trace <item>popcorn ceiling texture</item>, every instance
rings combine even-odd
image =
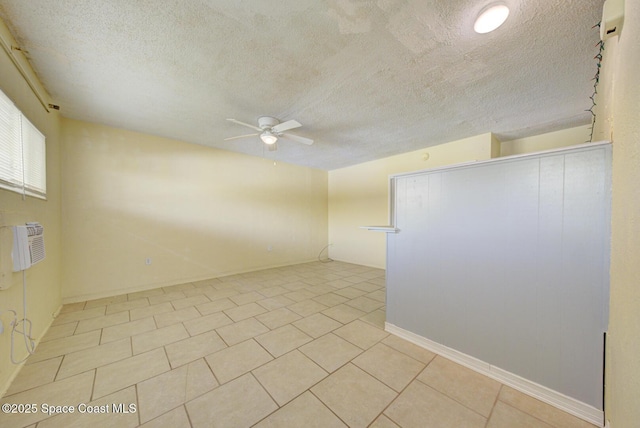
[[[114,0],[107,2],[90,2],[79,0],[2,0],[0,15],[21,45],[46,88],[67,117],[303,165],[330,170],[488,132],[507,140],[590,123],[590,100],[598,31],[590,28],[600,20],[603,0],[506,0],[512,13],[505,25],[493,33],[478,35],[472,31],[473,20],[488,1],[456,0],[380,0],[376,1],[336,0],[211,0],[189,1]],[[224,138],[248,133],[248,129],[226,122],[226,117],[254,123],[261,114],[300,121],[304,126],[294,132],[317,141],[312,147],[280,140],[278,152],[267,152],[256,137],[224,142]]]

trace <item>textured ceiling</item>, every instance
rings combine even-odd
[[[120,0],[98,1],[74,0],[0,0],[0,14],[24,50],[44,85],[64,116],[328,170],[489,132],[505,140],[586,124],[590,121],[589,107],[596,64],[598,30],[591,27],[600,20],[603,0],[503,0],[512,10],[508,21],[495,32],[483,35],[472,32],[474,17],[490,0],[188,0]],[[267,152],[257,137],[226,141],[222,139],[252,131],[224,120],[229,117],[254,124],[262,114],[283,120],[295,119],[304,125],[293,132],[316,140],[312,147],[280,140],[278,152]]]

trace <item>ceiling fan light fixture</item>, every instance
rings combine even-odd
[[[261,141],[262,140],[265,144],[270,145],[275,144],[278,138],[278,137],[269,131],[267,130],[260,134]]]
[[[484,8],[478,16],[474,25],[474,31],[480,34],[484,34],[493,31],[499,27],[505,22],[509,15],[509,9],[506,5],[498,3],[499,4],[492,4]]]

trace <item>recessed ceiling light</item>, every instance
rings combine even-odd
[[[502,4],[495,4],[487,7],[480,13],[474,24],[474,29],[477,33],[484,34],[493,31],[502,25],[506,20],[509,15],[509,10],[507,6]]]

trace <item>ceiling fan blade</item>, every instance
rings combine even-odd
[[[282,137],[293,141],[307,145],[312,145],[314,141],[314,140],[296,135],[288,133],[283,133]]]
[[[248,134],[232,137],[225,138],[224,141],[226,141],[243,138],[254,136],[260,135],[258,133],[254,133],[252,134]]]
[[[300,123],[295,120],[291,120],[284,122],[277,125],[271,128],[273,132],[280,133],[288,130],[291,129],[297,128],[302,126]]]
[[[234,123],[251,128],[261,132],[263,131],[262,129],[254,125],[239,121],[235,119],[228,118],[227,120]]]

